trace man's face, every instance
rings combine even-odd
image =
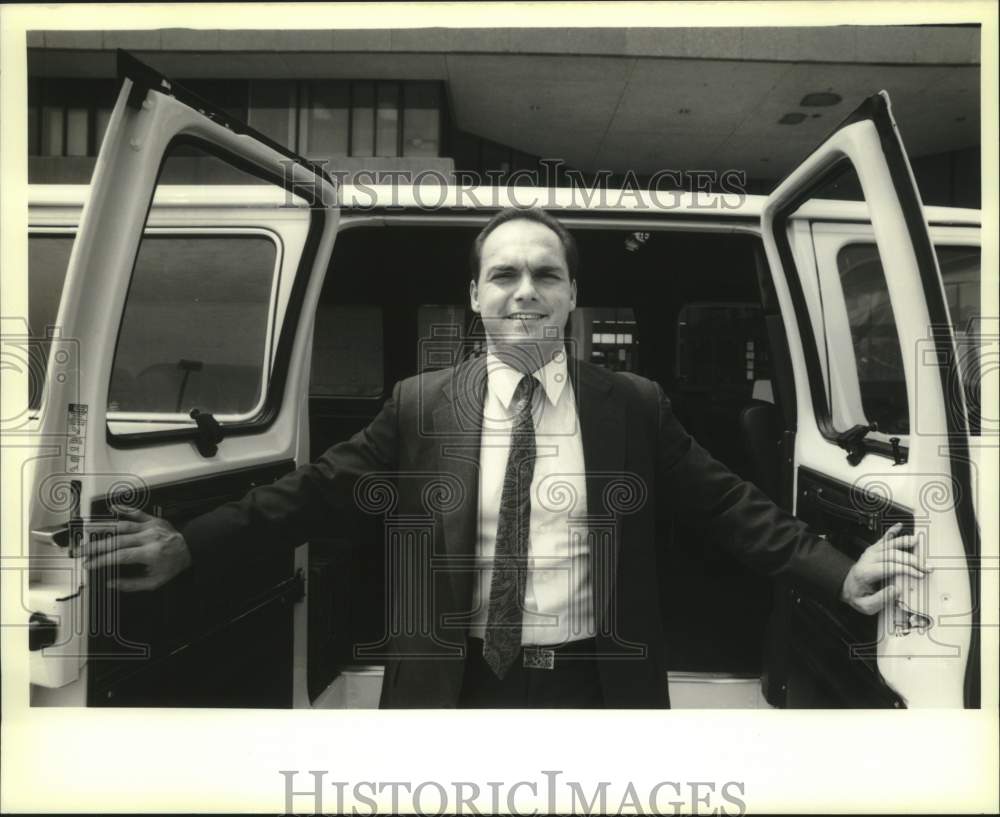
[[[480,315],[494,352],[516,356],[526,353],[537,364],[544,365],[554,351],[562,347],[563,332],[569,315],[576,306],[576,282],[570,280],[564,249],[558,236],[546,226],[529,220],[515,219],[499,226],[487,237],[482,247],[479,280],[470,284],[471,309]]]

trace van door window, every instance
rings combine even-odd
[[[108,411],[118,414],[157,414],[181,412],[186,404],[219,414],[239,414],[252,410],[260,395],[264,357],[263,338],[266,329],[270,291],[276,270],[277,246],[272,235],[261,231],[248,232],[177,234],[151,231],[146,234],[137,257],[111,380]],[[47,334],[54,331],[74,234],[35,232],[29,238],[29,311],[31,375],[29,379],[29,408],[34,411],[40,407],[51,342]]]
[[[909,434],[909,415],[903,361],[892,307],[877,248],[874,244],[847,244],[837,253],[837,266],[843,291],[856,365],[861,400],[866,422],[875,422],[882,433]],[[850,428],[854,419],[842,416],[835,410],[832,416],[835,428],[840,431]]]
[[[863,433],[867,450],[890,453],[892,437],[900,437],[905,449],[911,429],[911,408],[903,356],[915,353],[901,342],[880,251],[873,239],[868,200],[864,199],[854,166],[846,158],[836,170],[841,175],[814,195],[857,200],[837,204],[847,221],[818,222],[792,217],[790,222],[805,314],[799,319],[812,329],[816,350],[807,354],[816,420],[824,437],[845,446],[854,445],[843,434],[859,427],[869,429]]]
[[[274,238],[262,231],[226,234],[145,235],[139,249],[126,304],[112,372],[108,412],[187,415],[194,408],[220,416],[248,415],[260,404],[269,362],[268,339],[272,298],[276,280],[278,251]]]
[[[977,436],[981,434],[981,370],[982,348],[981,303],[980,287],[981,281],[981,248],[971,246],[939,246],[935,248],[943,281],[951,323],[954,331],[958,357],[967,407],[970,433]]]
[[[905,418],[893,405],[906,407],[902,360],[881,264],[876,246],[870,242],[846,244],[838,254],[838,264],[847,300],[858,367],[862,399],[867,417],[879,423],[879,429],[888,433],[908,433]],[[981,328],[979,324],[981,307],[980,300],[981,251],[979,247],[937,245],[936,251],[955,337],[972,434],[979,434]]]
[[[28,299],[29,321],[29,411],[36,412],[40,406],[51,347],[50,333],[55,331],[58,309],[74,238],[74,233],[39,233],[29,235],[29,282]]]

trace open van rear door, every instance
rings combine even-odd
[[[779,588],[776,621],[779,647],[767,670],[769,700],[783,706],[865,706],[954,707],[979,706],[978,603],[979,534],[976,517],[976,473],[971,466],[962,374],[941,277],[913,176],[891,110],[886,92],[871,97],[776,188],[762,213],[762,233],[788,335],[797,401],[793,464],[795,513],[853,558],[897,522],[918,535],[917,556],[934,571],[923,580],[899,579],[900,603],[869,619],[841,605],[823,605],[787,584]],[[823,264],[816,256],[821,247],[810,227],[811,214],[834,211],[842,202],[810,205],[810,200],[846,168],[854,172],[868,210],[859,205],[842,223],[870,221],[868,247],[840,240],[835,261]]]
[[[320,169],[120,52],[121,90],[106,131],[69,264],[41,407],[38,454],[30,465],[29,578],[25,607],[30,615],[32,704],[38,705],[301,706],[305,680],[293,654],[293,622],[304,622],[302,552],[282,551],[237,587],[216,588],[204,598],[184,574],[156,592],[127,593],[108,588],[108,575],[84,571],[78,553],[83,534],[113,537],[123,509],[138,508],[178,525],[264,481],[275,480],[308,457],[307,386],[313,314],[338,227],[337,191],[331,179]],[[280,234],[241,229],[221,210],[216,224],[191,229],[184,242],[166,241],[146,224],[159,183],[169,182],[175,160],[195,169],[215,162],[248,192],[270,191],[276,215],[294,225]]]

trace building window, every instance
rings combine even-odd
[[[412,82],[404,84],[403,137],[403,156],[440,156],[441,130],[441,87],[439,83],[431,82]]]
[[[308,158],[319,160],[348,154],[349,146],[350,108],[350,83],[343,81],[312,81],[300,83],[299,108],[299,135],[297,151]]]
[[[214,107],[222,110],[229,116],[241,122],[247,122],[250,90],[250,81],[246,80],[193,79],[180,81],[181,85],[201,98]]]
[[[28,92],[28,122],[29,154],[37,156],[76,157],[96,156],[117,94],[117,82],[113,80],[42,79],[30,80]]]
[[[298,80],[253,79],[249,80],[185,80],[180,84],[235,119],[244,121],[267,137],[307,157],[320,161],[346,156],[384,158],[441,155],[442,83],[430,81]],[[29,82],[29,153],[36,156],[97,156],[118,92],[117,80],[80,80],[57,78],[36,78]]]
[[[399,143],[400,97],[398,83],[388,82],[379,82],[377,86],[377,101],[375,135],[375,155],[379,157],[395,157],[401,154]]]
[[[298,112],[299,130],[297,144],[289,142],[300,154],[318,161],[345,156],[364,158],[388,158],[404,156],[439,156],[441,148],[441,83],[435,82],[344,80],[312,80],[299,82]]]
[[[296,82],[285,80],[253,80],[249,87],[248,114],[247,124],[276,142],[286,146],[295,144],[295,136]]]
[[[350,155],[357,157],[371,157],[374,152],[374,82],[353,82],[352,86],[351,103],[351,128]]]

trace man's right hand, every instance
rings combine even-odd
[[[897,523],[890,528],[880,540],[866,549],[847,574],[841,589],[841,600],[865,615],[876,615],[880,610],[896,601],[899,591],[895,581],[896,577],[905,576],[918,580],[924,579],[930,571],[912,551],[918,540],[914,535],[901,535],[902,523]]]
[[[148,591],[162,586],[191,565],[191,555],[183,536],[166,520],[151,516],[137,509],[121,511],[121,518],[116,525],[117,535],[103,541],[89,542],[84,546],[84,568],[95,569],[112,566],[118,567],[108,585],[124,591]]]

